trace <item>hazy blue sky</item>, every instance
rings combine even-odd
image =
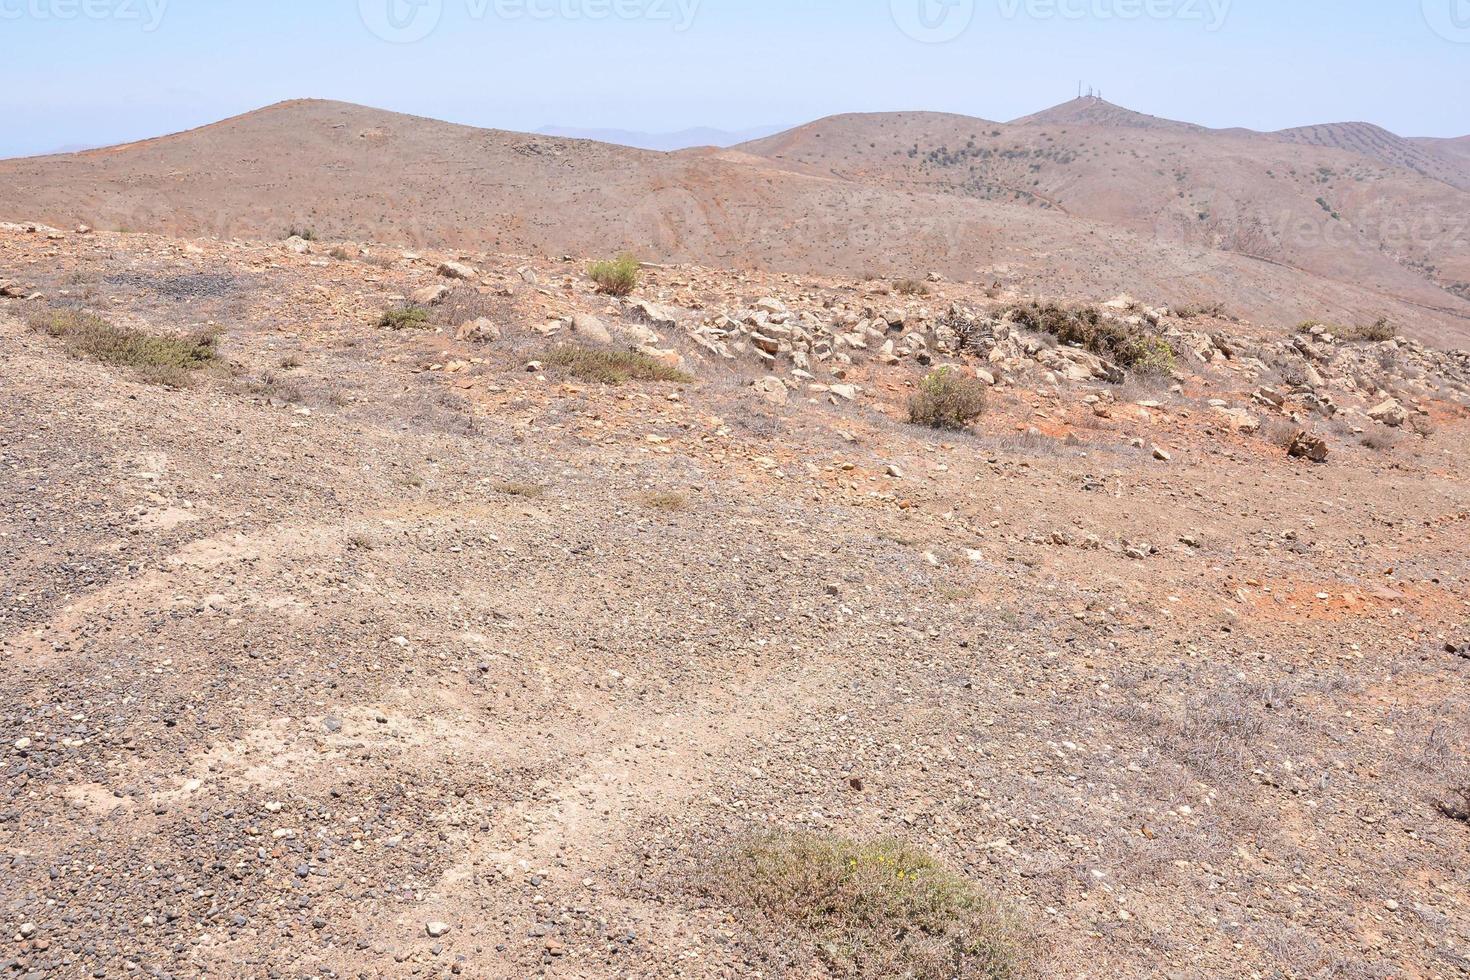
[[[127,140],[177,130],[292,97],[326,97],[481,125],[529,130],[552,124],[659,131],[702,125],[739,129],[857,110],[933,109],[1006,120],[1071,98],[1080,79],[1098,86],[1110,100],[1139,110],[1211,125],[1271,128],[1363,118],[1407,135],[1470,135],[1470,0],[237,0],[0,0],[0,156]]]

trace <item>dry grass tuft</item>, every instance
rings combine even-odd
[[[903,977],[909,980],[1010,980],[1031,975],[1026,942],[1013,920],[972,882],[948,870],[924,852],[897,841],[856,842],[832,836],[785,834],[760,837],[738,848],[722,865],[717,890],[733,905],[758,910],[780,931],[796,928],[834,975],[865,980]]]
[[[894,291],[903,296],[915,296],[922,297],[931,295],[931,288],[927,283],[914,279],[902,279],[894,284]]]
[[[967,377],[948,367],[942,367],[932,372],[921,382],[919,391],[909,400],[909,419],[911,423],[944,430],[961,430],[966,428],[984,413],[988,388],[979,380]]]
[[[1263,423],[1261,430],[1262,437],[1268,442],[1283,449],[1289,449],[1294,443],[1303,430],[1301,426],[1286,418],[1273,416],[1267,418]]]
[[[658,359],[642,353],[630,351],[596,349],[573,345],[564,345],[547,352],[539,358],[546,366],[560,368],[582,380],[621,386],[631,380],[687,383],[693,380],[690,375]]]
[[[1299,332],[1308,333],[1318,326],[1341,342],[1362,342],[1379,343],[1394,339],[1397,332],[1393,324],[1385,317],[1381,317],[1371,324],[1342,325],[1313,319],[1300,323],[1297,328]]]
[[[544,495],[547,488],[541,485],[528,483],[509,481],[504,481],[491,484],[492,491],[504,495],[531,499],[538,498]]]
[[[1402,435],[1387,427],[1376,423],[1364,431],[1360,438],[1360,444],[1366,448],[1382,452],[1386,452],[1394,449],[1402,442]]]
[[[626,254],[614,260],[607,260],[594,263],[588,268],[588,275],[597,284],[599,292],[615,296],[628,296],[637,288],[640,277],[640,264],[636,258]]]
[[[685,495],[675,492],[651,492],[640,496],[640,503],[646,508],[667,513],[676,513],[685,511],[689,509],[689,502]]]
[[[67,308],[51,308],[31,318],[30,325],[34,330],[63,341],[71,350],[106,364],[133,369],[146,382],[174,388],[185,387],[191,373],[218,363],[218,332],[206,331],[184,336],[157,335],[115,325],[96,315]]]
[[[1209,317],[1219,319],[1228,319],[1228,312],[1222,303],[1217,300],[1205,303],[1197,304],[1185,304],[1172,308],[1173,314],[1180,319],[1189,320],[1204,317]]]

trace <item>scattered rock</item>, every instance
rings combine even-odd
[[[1408,413],[1404,406],[1394,399],[1390,399],[1368,410],[1367,414],[1369,418],[1391,428],[1397,428],[1402,426],[1408,421]]]
[[[475,342],[488,342],[500,340],[502,336],[500,328],[487,318],[482,317],[462,324],[456,332],[456,340]]]
[[[416,304],[422,306],[431,306],[440,304],[450,294],[451,290],[447,285],[441,284],[431,285],[412,292],[410,299]]]
[[[1325,440],[1304,430],[1296,434],[1288,449],[1288,455],[1293,458],[1300,458],[1319,463],[1327,461],[1329,453],[1329,447]]]
[[[785,405],[789,403],[789,394],[786,384],[779,378],[772,376],[768,376],[752,383],[752,388],[766,401],[774,405]]]
[[[457,262],[448,261],[441,263],[438,269],[439,274],[447,278],[462,280],[470,280],[478,278],[479,273],[473,267]]]
[[[571,330],[587,342],[598,344],[611,344],[613,340],[612,336],[606,325],[597,317],[578,313],[571,318]]]

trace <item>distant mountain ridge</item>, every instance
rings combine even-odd
[[[205,237],[276,238],[292,227],[309,227],[325,240],[429,245],[520,254],[595,256],[630,250],[652,260],[826,275],[910,277],[933,273],[1039,295],[1094,300],[1126,292],[1151,303],[1220,302],[1251,319],[1288,326],[1307,318],[1360,322],[1386,315],[1421,337],[1470,344],[1470,243],[1463,240],[1470,195],[1454,182],[1470,175],[1470,141],[1408,140],[1377,153],[1369,134],[1333,126],[1298,137],[1174,124],[1095,100],[1004,123],[945,113],[907,112],[838,115],[732,147],[661,152],[580,139],[482,129],[337,102],[298,99],[164,137],[74,154],[0,161],[0,218]]]
[[[673,132],[660,133],[615,129],[547,126],[537,130],[537,134],[572,139],[584,139],[635,148],[668,152],[707,146],[726,148],[772,135],[787,128],[783,126],[767,126],[735,131],[706,127],[694,127]]]

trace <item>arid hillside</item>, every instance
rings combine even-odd
[[[1010,127],[952,116],[897,114],[827,120],[730,151],[698,150],[665,155],[590,142],[476,129],[337,103],[305,101],[283,104],[187,133],[80,154],[0,162],[0,217],[221,238],[281,238],[294,229],[325,237],[531,253],[589,255],[631,250],[645,259],[755,270],[896,277],[929,274],[1053,297],[1132,294],[1155,304],[1222,303],[1244,316],[1287,329],[1308,318],[1367,323],[1386,316],[1411,336],[1457,344],[1470,323],[1464,238],[1465,193],[1447,184],[1339,149],[1201,132],[1195,127],[1137,123],[1139,116],[1101,104],[1061,113],[1088,125],[1063,133],[1055,112]]]
[[[924,112],[833,117],[739,148],[796,171],[905,190],[1017,204],[1122,228],[1146,239],[1233,253],[1364,286],[1386,297],[1463,313],[1470,280],[1470,160],[1430,143],[1411,141],[1360,123],[1264,134],[1240,130],[1217,131],[1134,113],[1097,99],[1085,98],[1009,124]]]
[[[0,223],[0,887],[6,976],[894,980],[1465,978],[1470,968],[1470,758],[1470,354],[1419,343],[1385,324],[1321,323],[1287,331],[1215,308],[1162,307],[1100,294],[1061,308],[985,284],[663,266],[593,268],[587,260],[342,240],[213,240]]]

